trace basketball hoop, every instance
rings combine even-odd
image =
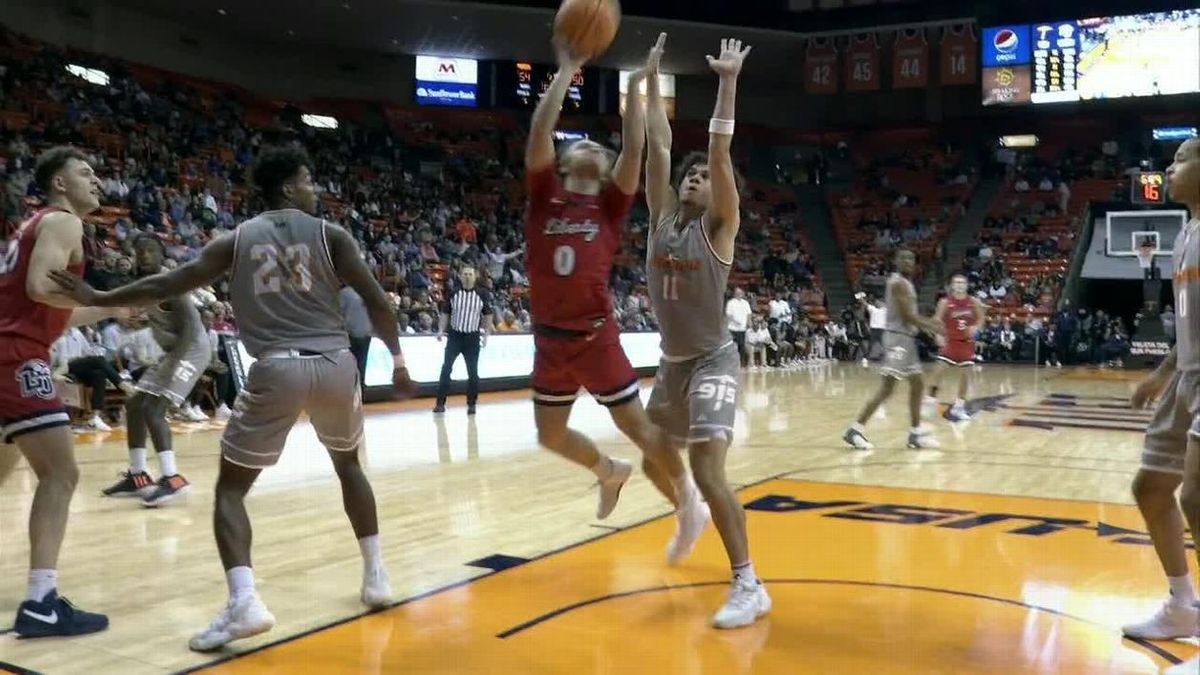
[[[1155,255],[1155,247],[1150,244],[1144,244],[1138,248],[1136,253],[1141,269],[1146,270],[1151,269]]]

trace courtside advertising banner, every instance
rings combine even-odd
[[[471,59],[417,55],[416,59],[415,72],[415,102],[422,105],[469,107],[478,107],[478,61]]]

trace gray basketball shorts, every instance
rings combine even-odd
[[[739,389],[740,360],[737,345],[730,343],[708,354],[683,362],[661,360],[646,410],[651,421],[666,431],[679,446],[687,442],[702,442],[718,439],[732,440]]]
[[[245,387],[239,394],[221,441],[224,459],[246,468],[261,469],[275,465],[278,461],[289,433],[302,412],[306,412],[321,443],[332,452],[356,452],[363,436],[363,416],[358,368],[354,355],[349,350],[318,356],[261,357],[250,366]]]
[[[915,336],[891,331],[885,331],[882,340],[883,351],[879,369],[882,376],[900,379],[922,373],[922,368]]]
[[[1142,468],[1151,471],[1183,475],[1189,436],[1200,437],[1200,371],[1177,371],[1169,381],[1147,427],[1142,458]]]
[[[202,376],[207,368],[211,359],[212,352],[210,343],[206,340],[173,350],[146,371],[135,385],[136,390],[166,399],[174,406],[182,405]]]

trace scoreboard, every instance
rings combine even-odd
[[[1165,173],[1161,171],[1139,171],[1133,175],[1131,187],[1131,202],[1140,205],[1163,205],[1167,203],[1167,193],[1165,179]]]
[[[1169,12],[1090,18],[985,28],[982,35],[983,105],[1039,104],[1130,97],[1153,96],[1200,92],[1200,9],[1184,9]]]
[[[501,104],[521,108],[533,108],[549,88],[557,71],[557,67],[525,62],[502,62],[497,64],[498,68],[497,86],[500,90],[497,97]],[[595,113],[598,107],[593,87],[589,86],[589,80],[595,76],[585,68],[575,73],[563,105],[563,113]]]
[[[1033,27],[1033,84],[1031,98],[1033,103],[1068,101],[1077,99],[1078,83],[1077,69],[1079,54],[1079,32],[1072,21],[1052,24],[1044,24]]]

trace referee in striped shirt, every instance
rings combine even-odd
[[[464,357],[468,374],[467,402],[469,415],[475,414],[479,388],[478,363],[481,348],[485,346],[492,327],[490,298],[485,291],[476,288],[477,274],[475,268],[467,266],[460,271],[461,288],[452,293],[446,289],[439,319],[439,331],[436,339],[447,338],[444,360],[441,372],[434,413],[444,413],[452,368],[460,354]]]

